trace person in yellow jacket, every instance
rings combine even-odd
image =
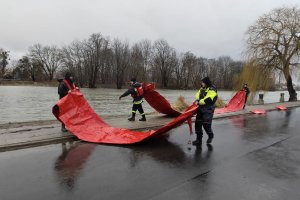
[[[215,103],[218,97],[216,88],[211,82],[209,78],[210,77],[206,77],[201,80],[201,86],[200,90],[196,93],[195,98],[196,103],[199,105],[197,112],[195,124],[195,130],[197,138],[196,139],[192,144],[196,146],[201,146],[202,144],[203,131],[202,128],[203,127],[208,136],[207,143],[207,145],[211,143],[214,137],[214,134],[211,127],[212,125],[213,114],[215,109]]]

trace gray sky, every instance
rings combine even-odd
[[[76,39],[81,40],[86,39],[93,33],[100,33],[111,38],[127,39],[130,43],[137,42],[143,39],[149,39],[153,42],[158,39],[166,39],[169,44],[180,52],[190,51],[199,56],[211,58],[227,55],[235,59],[241,59],[241,53],[243,49],[245,33],[249,25],[253,24],[258,17],[276,8],[283,6],[299,6],[299,0],[0,0],[1,9],[0,14],[0,48],[10,51],[13,59],[18,59],[27,52],[29,46],[38,43],[45,45],[56,45],[60,47],[69,44]]]

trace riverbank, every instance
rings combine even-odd
[[[76,140],[75,136],[69,133],[64,133],[60,131],[60,123],[56,120],[38,121],[0,124],[0,151],[4,151],[17,149],[43,145],[47,144],[56,143],[60,142],[64,140]],[[154,114],[150,115],[147,115],[147,122],[134,121],[136,122],[128,122],[126,116],[107,116],[103,118],[106,122],[112,126],[134,130],[144,130],[155,129],[162,126],[172,120],[172,118],[159,114]],[[300,100],[295,102],[271,103],[270,104],[258,105],[247,106],[246,109],[241,111],[214,115],[214,119],[234,116],[241,115],[247,115],[251,114],[251,110],[255,108],[260,109],[264,109],[268,111],[276,110],[276,106],[283,105],[290,109],[294,107],[300,107]],[[186,134],[188,134],[188,127],[186,127]]]
[[[31,86],[48,87],[57,87],[58,83],[56,80],[50,81],[37,82],[31,81],[15,80],[11,80],[7,79],[9,80],[0,80],[0,86]]]
[[[5,80],[0,80],[0,86],[31,86],[48,87],[56,87],[58,86],[58,82],[57,80],[47,81],[42,81],[18,80],[7,79]],[[104,85],[98,85],[98,88],[116,88],[115,84],[106,84]],[[124,86],[125,89],[128,86]],[[89,88],[87,87],[81,87],[84,88]]]
[[[47,120],[53,120],[55,119],[51,111],[53,106],[58,101],[57,87],[47,87],[25,86],[0,86],[1,101],[0,106],[1,113],[0,118],[0,124],[8,123]],[[126,89],[121,90],[101,88],[92,89],[82,88],[81,91],[95,112],[102,117],[110,116],[129,115],[132,105],[132,101],[131,97],[124,98],[120,101],[118,98]],[[180,96],[183,96],[187,104],[191,104],[194,100],[195,90],[171,90],[163,89],[165,90],[158,89],[157,91],[170,102],[173,106]],[[264,103],[270,103],[279,102],[281,92],[268,92],[264,94]],[[218,93],[219,99],[222,99],[226,105],[236,92],[232,91],[225,91],[219,90]],[[152,114],[154,111],[152,107],[145,101],[143,105],[146,115]],[[254,97],[253,103],[257,105],[258,95]],[[284,92],[285,96],[285,100],[287,100],[288,92]]]
[[[18,80],[10,79],[6,79],[4,80],[0,80],[0,86],[31,86],[50,87],[57,87],[58,83],[58,81],[57,80],[47,81],[36,81],[36,82],[28,80]],[[105,85],[100,84],[102,85],[97,85],[97,88],[103,88],[116,89],[116,85],[114,84],[103,84]],[[195,90],[198,88],[185,88],[183,89],[172,87],[167,88],[163,88],[157,87],[159,89],[179,90]],[[287,91],[287,88],[284,87],[273,90],[269,90],[269,92],[274,91]],[[300,86],[297,86],[296,85],[295,90],[300,90]],[[223,89],[221,90],[224,91],[231,91],[233,90]],[[127,85],[123,85],[123,89],[128,87]],[[80,87],[83,88],[89,88],[87,87]]]

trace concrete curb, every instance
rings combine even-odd
[[[60,143],[62,141],[73,140],[77,140],[77,139],[74,135],[70,135],[68,136],[55,137],[51,138],[42,140],[37,140],[28,142],[12,143],[14,144],[2,145],[0,147],[0,152],[15,150],[20,149],[35,147],[40,146],[44,146],[44,145]]]

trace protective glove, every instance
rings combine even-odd
[[[202,99],[199,101],[199,105],[205,105],[205,103],[204,99]]]

